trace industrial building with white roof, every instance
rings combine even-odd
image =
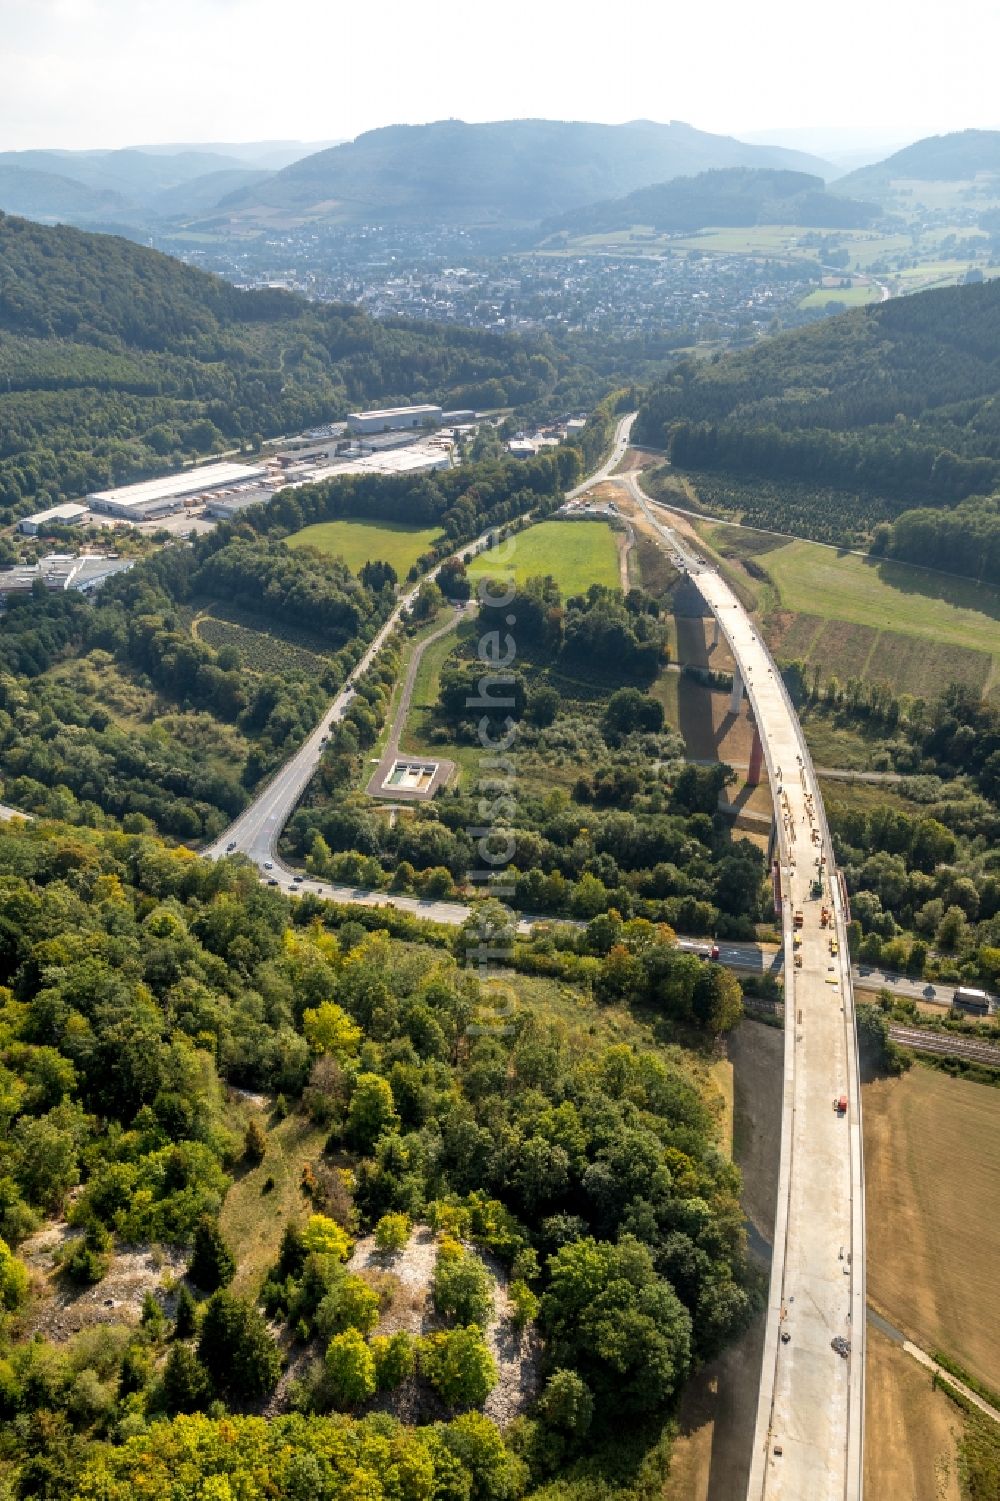
[[[196,496],[207,496],[225,487],[244,485],[258,486],[268,473],[266,466],[231,463],[215,463],[176,474],[131,485],[91,493],[86,499],[93,509],[115,516],[135,521],[146,520],[178,510]]]

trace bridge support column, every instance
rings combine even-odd
[[[729,708],[729,712],[734,715],[738,715],[742,704],[744,688],[743,679],[739,668],[737,665],[734,670],[732,691]]]
[[[756,787],[760,785],[763,756],[763,747],[759,727],[755,720],[747,780],[747,786]]]

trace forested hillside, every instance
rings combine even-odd
[[[555,1480],[563,1497],[647,1495],[669,1456],[667,1420],[690,1373],[744,1326],[754,1305],[736,1171],[719,1148],[705,1035],[696,1024],[680,1035],[696,1052],[663,1043],[684,990],[709,991],[724,972],[678,952],[669,929],[599,921],[572,938],[554,982],[530,981],[531,945],[521,945],[504,977],[504,1026],[493,1024],[495,998],[463,961],[483,930],[447,934],[396,914],[367,912],[368,933],[352,913],[271,892],[241,863],[202,861],[149,837],[51,826],[0,826],[0,1034],[5,1132],[0,1147],[0,1407],[5,1425],[0,1480],[11,1497],[116,1501],[142,1495],[188,1501],[263,1494],[314,1501],[361,1495],[373,1501],[511,1501]],[[529,1389],[515,1394],[505,1432],[482,1410],[502,1374],[489,1334],[523,1362]],[[652,1000],[647,1020],[618,1005],[624,963],[648,972]],[[396,1276],[416,1229],[430,1253],[422,1285]],[[426,1301],[428,1323],[411,1332],[385,1319]],[[368,1265],[349,1260],[356,1240],[374,1230],[380,1254]],[[120,1278],[154,1244],[137,1286]],[[589,993],[591,979],[608,987],[601,1007]],[[496,1325],[497,1282],[508,1290]]]
[[[399,322],[377,323],[354,307],[316,304],[276,291],[244,292],[161,254],[121,239],[0,216],[0,523],[12,515],[179,465],[196,454],[227,449],[342,415],[357,403],[433,400],[456,406],[498,406],[536,401],[557,392],[563,374],[572,374],[575,399],[580,399],[575,367],[548,344],[468,330]]]
[[[714,170],[641,188],[624,197],[593,204],[549,221],[542,227],[549,233],[594,234],[642,225],[667,233],[685,233],[709,226],[748,226],[768,223],[828,227],[865,227],[878,213],[876,206],[828,193],[821,178],[804,172],[740,167]]]
[[[863,167],[837,180],[831,191],[858,196],[880,196],[888,191],[892,183],[906,180],[929,181],[958,181],[974,179],[981,174],[1000,175],[1000,131],[970,129],[921,139],[892,154],[883,161]]]
[[[843,314],[814,327],[764,341],[751,350],[705,362],[684,361],[642,406],[635,437],[668,450],[676,464],[693,469],[832,487],[854,494],[882,496],[897,502],[950,507],[970,496],[990,494],[1000,483],[1000,281],[931,292]]]

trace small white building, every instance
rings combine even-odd
[[[24,535],[36,535],[41,531],[54,525],[71,526],[80,524],[89,514],[88,506],[78,503],[65,503],[26,517],[19,521],[17,528]]]
[[[443,414],[442,407],[435,405],[415,405],[409,406],[349,413],[347,420],[351,432],[370,434],[419,429],[429,425],[441,425]]]

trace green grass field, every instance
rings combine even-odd
[[[593,582],[615,589],[620,583],[616,537],[608,525],[600,521],[546,521],[519,533],[505,550],[504,561],[499,565],[488,552],[475,559],[469,567],[469,574],[473,579],[497,575],[512,576],[519,585],[530,577],[552,575],[556,580],[564,597],[585,592]]]
[[[933,642],[974,649],[994,656],[1000,652],[1000,590],[905,564],[871,561],[854,554],[843,554],[805,541],[796,541],[766,553],[766,569],[779,589],[782,605],[792,610],[908,634]]]
[[[851,678],[888,681],[897,692],[925,697],[935,695],[951,682],[963,682],[988,696],[1000,689],[1000,592],[986,586],[902,564],[871,561],[798,540],[767,552],[758,559],[776,585],[781,607],[767,611],[766,633],[769,644],[780,661],[800,660],[819,669],[822,681],[835,674],[842,683]]]
[[[366,562],[376,560],[388,562],[402,580],[417,560],[441,535],[438,529],[363,520],[342,519],[309,526],[287,538],[287,545],[294,548],[312,547],[328,555],[341,557],[354,573]]]
[[[822,308],[831,302],[836,302],[846,307],[856,307],[879,301],[882,294],[877,286],[866,285],[843,288],[821,288],[807,294],[799,303],[800,308]]]

